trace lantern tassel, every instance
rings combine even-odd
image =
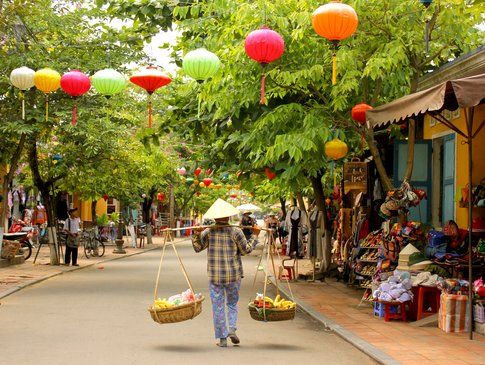
[[[74,103],[72,118],[72,125],[75,126],[76,126],[77,122],[77,102]]]
[[[48,107],[49,103],[48,105],[48,94],[46,94],[45,110],[45,120],[47,123],[48,119],[48,111],[49,113]]]
[[[261,81],[261,94],[260,103],[261,105],[265,105],[267,102],[266,96],[265,93],[266,75],[267,74],[263,73]]]
[[[335,85],[337,82],[337,59],[335,51],[332,56],[332,85]]]
[[[22,120],[25,120],[25,101],[23,97],[22,100]]]
[[[152,126],[152,103],[151,94],[149,94],[148,103],[148,128],[151,128]]]
[[[429,53],[429,22],[430,21],[426,20],[425,27],[425,47],[426,53]]]
[[[198,94],[198,102],[197,115],[197,119],[200,119],[200,115],[201,99],[200,94]]]

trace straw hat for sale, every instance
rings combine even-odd
[[[204,219],[216,219],[229,217],[234,216],[239,214],[239,210],[237,209],[229,203],[219,198],[213,204],[203,216]]]

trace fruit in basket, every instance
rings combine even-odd
[[[263,302],[263,295],[259,294],[258,294],[253,302],[256,307],[259,308],[263,308],[263,306],[266,308],[275,308],[288,309],[292,309],[296,308],[296,303],[293,302],[289,300],[287,300],[283,298],[278,294],[275,298],[276,299],[272,299],[266,296]]]
[[[159,299],[155,300],[153,307],[155,309],[164,309],[173,307],[174,305],[165,298],[163,299],[157,298]]]

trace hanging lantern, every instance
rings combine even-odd
[[[207,176],[211,176],[213,172],[214,171],[210,168],[208,168],[207,170],[206,168],[205,175]]]
[[[223,180],[225,180],[229,179],[229,175],[231,175],[227,172],[225,172],[221,175],[221,179]]]
[[[13,70],[10,75],[10,80],[13,86],[21,90],[19,94],[21,100],[22,106],[21,113],[23,121],[25,118],[25,102],[23,92],[24,91],[28,90],[34,86],[34,79],[35,71],[27,67],[24,66]]]
[[[232,194],[229,196],[233,199],[236,199],[237,198],[237,194]]]
[[[189,186],[193,184],[194,183],[194,179],[190,177],[189,176],[186,180],[186,184]]]
[[[117,94],[123,90],[126,86],[126,79],[124,75],[117,71],[113,69],[105,69],[98,71],[92,76],[91,81],[94,88],[98,93],[107,97]]]
[[[48,94],[55,91],[60,87],[60,83],[61,75],[56,71],[49,68],[45,68],[35,72],[34,79],[34,86],[45,94],[45,102],[46,100],[45,108],[45,112],[46,122],[48,119]]]
[[[265,168],[265,173],[268,178],[270,181],[274,179],[276,177],[276,173],[272,171],[270,171],[272,170],[268,167]]]
[[[88,92],[91,86],[91,82],[88,76],[78,70],[74,70],[66,73],[61,77],[60,84],[63,91],[74,98],[74,103],[72,119],[72,124],[74,127],[77,123],[77,97],[81,96]]]
[[[427,8],[431,5],[432,1],[433,0],[420,0],[420,3]]]
[[[354,106],[351,111],[351,115],[353,120],[357,122],[361,125],[365,125],[366,123],[366,111],[369,110],[374,109],[370,105],[363,103],[361,103]]]
[[[313,12],[312,17],[312,24],[316,33],[332,42],[334,49],[332,57],[332,85],[336,84],[337,73],[336,52],[340,41],[349,37],[356,31],[358,24],[358,17],[354,9],[350,6],[342,3],[339,1],[333,1],[320,7]]]
[[[103,200],[106,202],[109,198],[109,196],[105,194],[104,196],[103,194]]]
[[[213,180],[210,178],[204,178],[203,180],[203,184],[207,187],[209,187],[212,183]]]
[[[165,200],[165,194],[160,192],[157,195],[157,200],[161,202]]]
[[[151,128],[152,126],[152,102],[151,95],[158,89],[169,84],[171,82],[171,78],[167,76],[160,71],[156,67],[150,66],[145,69],[137,73],[130,77],[130,81],[135,84],[143,88],[147,91],[148,95],[148,102],[147,106],[148,110],[148,127]]]
[[[266,104],[267,100],[265,94],[266,66],[270,63],[280,58],[284,52],[284,41],[280,34],[266,27],[262,27],[262,28],[251,32],[245,39],[245,51],[248,56],[259,63],[262,67],[261,92],[260,104]]]
[[[178,169],[177,172],[179,175],[184,176],[186,175],[186,169],[183,167],[182,167]]]
[[[199,82],[206,80],[214,75],[218,70],[220,66],[220,61],[217,55],[203,48],[201,48],[188,52],[183,59],[182,66],[183,69],[186,74]]]
[[[204,188],[206,186],[204,182],[200,182],[199,185],[200,188]]]
[[[199,167],[195,169],[194,174],[194,175],[198,177],[202,171],[203,170]]]
[[[342,158],[345,157],[348,151],[348,147],[346,143],[337,138],[334,138],[334,139],[326,143],[325,144],[325,155],[330,158],[334,160],[337,160]]]

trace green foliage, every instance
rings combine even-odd
[[[107,214],[105,213],[101,214],[103,215],[97,216],[97,222],[96,220],[97,226],[102,226],[100,227],[107,226],[109,224],[109,220],[110,220]]]

